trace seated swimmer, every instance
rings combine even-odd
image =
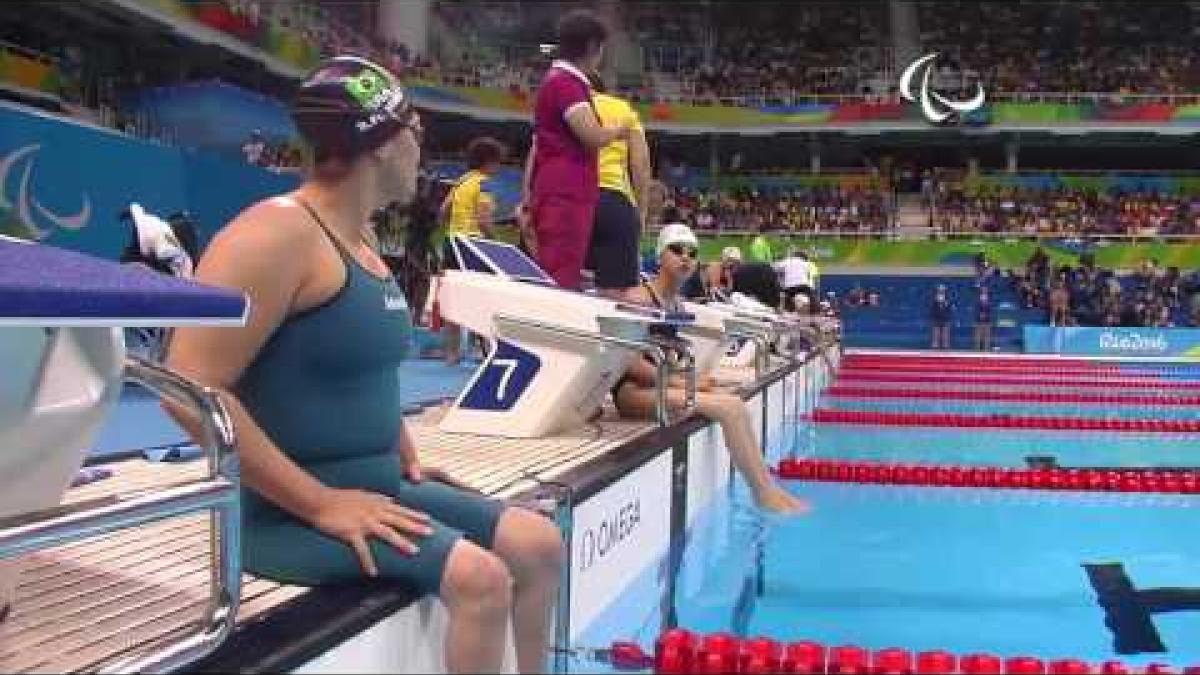
[[[784,513],[805,512],[808,505],[776,484],[772,479],[763,460],[762,452],[754,437],[751,420],[744,402],[737,395],[718,389],[710,376],[697,383],[696,405],[699,412],[720,425],[735,466],[747,481],[759,506],[768,511]],[[685,224],[670,224],[660,232],[657,245],[660,267],[657,277],[632,290],[633,299],[665,309],[674,310],[680,308],[680,288],[695,271],[698,242],[694,234]],[[656,373],[653,365],[644,359],[636,359],[613,390],[615,402],[622,415],[632,417],[651,417],[655,409],[655,391]],[[684,407],[685,393],[682,383],[672,382],[668,395],[669,404],[676,409]]]
[[[247,571],[280,582],[307,585],[345,584],[373,578],[397,582],[442,599],[450,615],[444,657],[451,672],[499,672],[510,616],[514,624],[519,669],[526,673],[544,671],[550,606],[555,601],[562,559],[560,533],[546,518],[450,485],[421,465],[418,449],[403,425],[400,367],[412,322],[405,299],[376,249],[370,214],[391,202],[410,202],[416,192],[422,123],[396,78],[381,66],[352,56],[326,60],[300,87],[292,112],[298,128],[313,149],[314,164],[299,189],[258,203],[241,213],[216,236],[197,267],[199,281],[243,291],[249,298],[250,314],[245,328],[181,328],[171,346],[168,363],[175,370],[217,390],[234,421],[243,485],[243,555]],[[173,411],[188,426],[186,414]]]

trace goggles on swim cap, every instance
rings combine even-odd
[[[414,110],[402,85],[386,68],[363,58],[348,56],[338,56],[325,61],[301,84],[292,107],[292,115],[303,138],[324,153],[353,157],[381,146],[402,129],[410,125],[414,115]]]

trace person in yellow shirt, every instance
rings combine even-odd
[[[630,126],[629,140],[616,140],[601,148],[598,154],[598,175],[600,194],[595,213],[587,266],[594,270],[596,290],[602,295],[616,299],[623,299],[638,287],[640,278],[639,251],[641,233],[646,221],[652,178],[648,145],[638,114],[628,102],[605,92],[604,83],[598,76],[592,75],[593,103],[596,113],[604,127]]]
[[[455,182],[442,205],[442,219],[445,225],[447,237],[443,252],[443,269],[456,269],[460,266],[449,244],[449,237],[455,234],[474,237],[491,237],[496,205],[493,177],[507,154],[505,146],[494,138],[483,136],[470,141],[466,150],[468,171]],[[443,328],[443,346],[445,359],[448,364],[457,365],[461,359],[461,328],[447,321]]]

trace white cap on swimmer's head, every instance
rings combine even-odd
[[[698,248],[698,241],[693,231],[686,225],[679,223],[675,223],[664,226],[659,234],[656,249],[657,254],[661,256],[670,244],[683,244],[694,248]]]

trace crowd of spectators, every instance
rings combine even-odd
[[[640,44],[660,45],[657,50],[648,52],[647,68],[673,69],[683,84],[684,93],[698,100],[713,102],[733,98],[749,98],[770,103],[790,103],[799,95],[824,94],[862,94],[862,83],[882,70],[890,39],[887,32],[885,4],[870,2],[815,3],[742,3],[720,2],[700,4],[633,3],[633,24]]]
[[[948,69],[973,71],[982,78],[985,88],[993,92],[1071,92],[1080,93],[1165,94],[1194,93],[1200,85],[1200,61],[1195,58],[1196,25],[1200,25],[1200,9],[1194,3],[1153,1],[1125,2],[1046,2],[1023,0],[1016,2],[935,2],[927,0],[920,3],[918,16],[923,50],[944,53]]]
[[[699,231],[744,231],[763,232],[772,231],[818,233],[877,233],[888,229],[890,221],[885,192],[874,189],[829,185],[786,189],[744,187],[735,189],[669,188],[664,206],[676,209],[684,223]]]
[[[1083,188],[1035,189],[1008,187],[990,190],[969,187],[960,182],[938,182],[931,217],[935,231],[947,233],[979,232],[988,233],[1014,233],[1027,236],[1052,235],[1115,235],[1147,237],[1200,234],[1200,196]]]
[[[620,14],[633,44],[643,45],[641,82],[619,82],[622,93],[642,101],[683,99],[712,103],[746,100],[759,104],[792,104],[812,95],[862,95],[895,97],[893,77],[878,79],[889,72],[892,35],[887,5],[875,2],[743,3],[720,1],[708,3],[637,2],[621,5]],[[1022,0],[1010,3],[924,1],[915,6],[921,49],[943,53],[941,86],[953,88],[955,79],[981,79],[992,97],[1049,93],[1184,94],[1200,91],[1200,60],[1194,56],[1200,8],[1185,2],[1040,2]],[[397,41],[378,37],[373,25],[377,18],[363,3],[286,2],[282,0],[217,0],[203,5],[200,20],[251,44],[263,43],[266,25],[299,36],[320,54],[363,53],[386,63],[394,69],[454,84],[499,88],[526,95],[535,88],[547,62],[537,45],[551,35],[553,22],[566,2],[439,1],[430,6],[440,21],[459,35],[463,47],[451,62],[439,63]],[[96,62],[95,50],[66,39],[38,40],[0,30],[0,38],[32,49],[57,64],[63,99],[81,116],[125,131],[139,127],[120,110],[121,93],[142,85],[143,73]],[[664,90],[654,72],[670,72],[671,91]]]
[[[1194,56],[1200,9],[1190,2],[1138,1],[1086,1],[950,2],[925,0],[916,6],[917,42],[922,51],[942,53],[935,82],[941,90],[973,93],[977,78],[991,95],[1003,97],[1050,93],[1121,95],[1180,95],[1200,91],[1200,60]],[[622,7],[626,30],[641,48],[644,70],[671,73],[680,90],[639,92],[643,100],[680,98],[711,103],[740,99],[759,104],[790,104],[815,95],[864,95],[873,100],[895,98],[897,84],[891,56],[893,32],[886,2],[751,3],[719,1],[708,3],[633,2]],[[444,20],[474,41],[490,31],[498,43],[534,45],[547,34],[556,3],[455,2],[434,3]],[[536,59],[536,49],[527,46],[515,51],[482,51],[443,72],[459,79],[510,87],[532,87],[540,70],[528,62]]]
[[[1078,266],[1063,265],[1055,266],[1048,255],[1039,247],[1023,268],[1010,271],[1009,278],[1024,308],[1045,310],[1048,323],[1057,326],[1153,327],[1200,326],[1200,270],[1185,274],[1177,267],[1160,265],[1154,260],[1144,260],[1130,276],[1120,277],[1112,270],[1097,266],[1094,255],[1087,253],[1082,255]]]
[[[977,77],[991,94],[1000,96],[1040,93],[1094,94],[1188,94],[1200,89],[1200,62],[1194,55],[1195,28],[1200,10],[1186,2],[1042,2],[1023,0],[1013,3],[923,1],[916,7],[919,47],[943,54],[936,82],[941,89],[971,91]],[[721,2],[695,3],[638,2],[623,8],[626,28],[641,50],[645,70],[671,73],[680,90],[639,92],[639,97],[716,102],[743,99],[765,104],[789,104],[813,95],[859,95],[896,97],[891,69],[892,33],[886,4],[872,2],[750,3]],[[435,11],[475,46],[490,33],[492,49],[476,48],[460,63],[443,65],[442,75],[458,81],[512,88],[531,88],[538,77],[536,42],[545,35],[555,7],[537,3],[455,2],[435,2]],[[495,45],[526,45],[513,51]]]

